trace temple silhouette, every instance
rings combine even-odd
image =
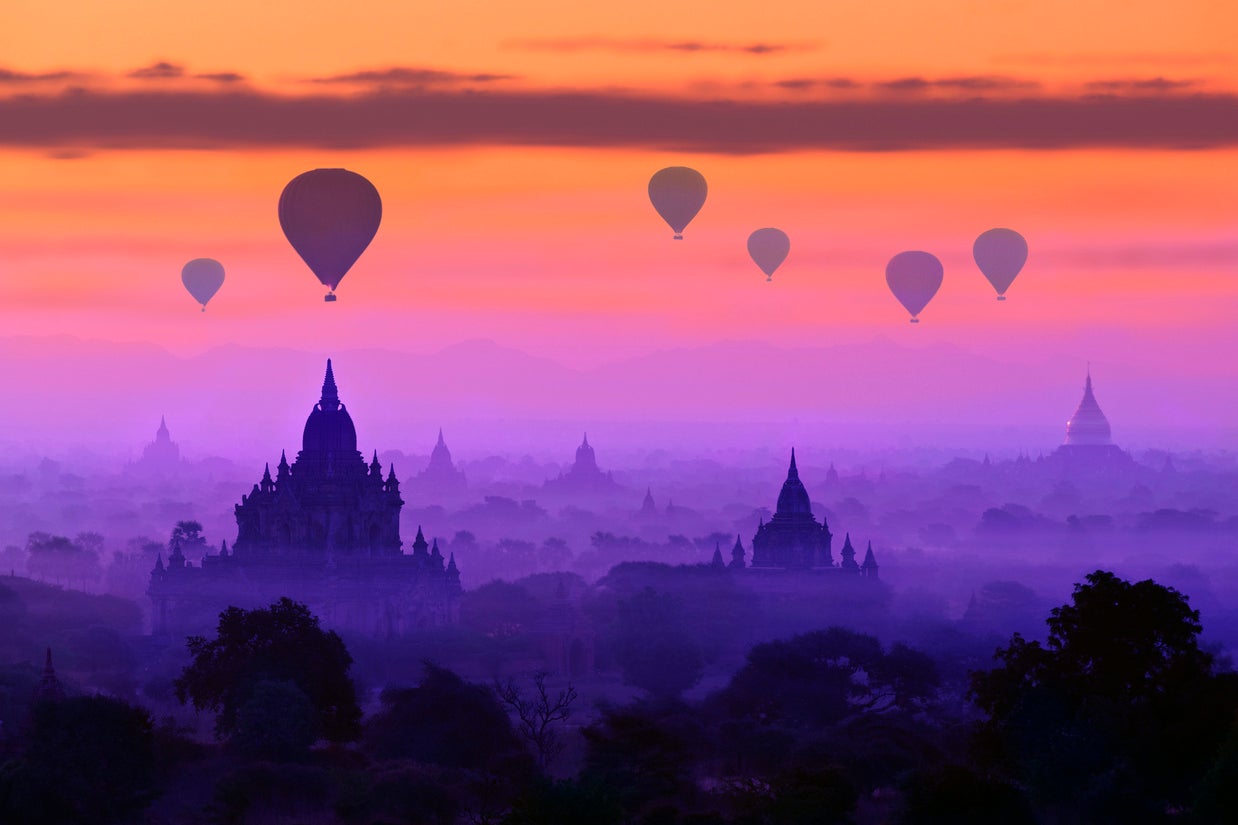
[[[1066,422],[1066,435],[1063,443],[1046,458],[1047,463],[1059,472],[1066,475],[1118,475],[1136,470],[1137,464],[1130,454],[1113,443],[1110,424],[1095,398],[1089,366],[1086,376],[1083,395],[1074,415]]]
[[[140,475],[166,477],[176,474],[181,466],[181,459],[179,445],[171,440],[165,417],[161,416],[160,424],[155,435],[155,440],[144,447],[142,457],[131,465],[131,470]]]
[[[412,479],[413,488],[423,496],[448,495],[457,494],[467,490],[467,481],[463,472],[456,467],[444,439],[443,432],[440,427],[436,444],[432,451],[428,465]]]
[[[557,478],[546,481],[544,485],[546,491],[568,495],[581,495],[586,496],[610,493],[621,489],[610,473],[602,471],[598,466],[594,450],[588,441],[586,433],[576,451],[574,465],[565,473],[561,473]]]
[[[815,570],[857,574],[869,578],[878,578],[878,567],[870,542],[862,565],[855,562],[855,552],[848,534],[841,552],[842,564],[836,566],[832,554],[832,535],[824,518],[819,523],[812,512],[809,494],[800,479],[793,448],[787,475],[779,494],[774,515],[768,522],[761,521],[752,540],[752,569]],[[739,569],[744,567],[744,550],[738,537],[729,568]]]
[[[431,548],[419,528],[411,554],[404,554],[398,525],[403,502],[393,465],[384,478],[376,453],[368,466],[357,447],[356,428],[337,391],[332,365],[328,359],[320,399],[312,409],[304,427],[302,447],[291,465],[283,453],[273,479],[268,463],[260,480],[235,508],[237,535],[231,553],[224,542],[218,553],[205,555],[198,566],[185,557],[179,544],[173,547],[166,566],[159,556],[147,590],[154,608],[153,628],[157,634],[186,632],[230,605],[258,606],[284,595],[309,604],[328,626],[382,636],[399,635],[419,627],[453,622],[461,586],[454,556],[445,562],[435,542]]]

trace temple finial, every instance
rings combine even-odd
[[[788,478],[798,478],[798,472],[796,463],[795,450],[793,446],[791,454],[790,464],[788,472]]]
[[[338,394],[338,390],[335,381],[331,359],[327,359],[327,363],[320,402],[323,409],[327,409],[334,410],[339,408],[340,404]]]

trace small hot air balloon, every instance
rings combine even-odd
[[[763,228],[755,231],[749,236],[747,243],[748,251],[753,260],[767,276],[767,282],[772,281],[772,275],[784,261],[789,253],[790,245],[789,237],[781,230],[776,228]]]
[[[707,184],[704,177],[696,170],[686,167],[677,166],[661,169],[652,176],[648,185],[649,197],[656,211],[673,229],[675,239],[682,240],[684,229],[701,209],[707,197]]]
[[[362,175],[343,169],[316,169],[301,174],[288,183],[281,194],[278,211],[281,226],[289,242],[322,283],[331,289],[323,300],[336,301],[334,290],[375,236],[382,217],[381,197],[375,187]]]
[[[907,251],[895,255],[888,263],[886,269],[886,280],[893,294],[912,316],[911,323],[919,323],[918,315],[935,295],[942,284],[944,271],[941,263],[936,257],[929,253],[921,251]]]
[[[997,300],[1002,301],[1006,300],[1005,293],[1026,262],[1028,254],[1028,246],[1026,241],[1018,232],[1004,228],[995,228],[982,233],[976,240],[973,247],[973,256],[979,268],[998,293]]]
[[[206,305],[222,286],[225,278],[224,268],[218,261],[208,258],[191,259],[182,269],[182,282],[187,290],[201,306],[204,313]]]

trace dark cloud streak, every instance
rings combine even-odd
[[[684,54],[715,53],[760,57],[791,52],[816,51],[820,46],[815,43],[728,43],[685,40],[662,40],[641,38],[631,39],[596,37],[584,38],[536,39],[513,41],[507,45],[519,49],[533,51],[569,53],[595,51],[635,54],[646,54],[671,52]]]
[[[1085,88],[1091,92],[1112,93],[1162,93],[1173,92],[1199,85],[1197,80],[1182,79],[1177,80],[1160,77],[1142,79],[1124,79],[1095,81],[1085,84]]]
[[[161,61],[154,64],[131,71],[126,76],[133,79],[152,80],[177,79],[185,76],[185,68],[180,65]]]
[[[50,72],[36,73],[23,72],[0,68],[0,85],[12,85],[73,80],[84,78],[85,74],[66,70],[59,70]]]
[[[105,92],[74,90],[54,95],[22,95],[0,100],[0,145],[41,148],[356,148],[499,145],[635,148],[726,154],[752,154],[811,150],[868,151],[991,149],[1017,148],[1039,150],[1085,148],[1187,149],[1238,146],[1238,97],[1231,95],[1158,95],[1004,99],[887,98],[774,102],[691,100],[586,92],[386,90],[353,96],[278,96],[252,91],[147,91]]]
[[[391,67],[385,69],[367,70],[310,79],[310,82],[320,84],[355,84],[379,86],[410,86],[443,85],[466,83],[488,83],[516,79],[516,75],[491,73],[460,73],[437,69],[402,67]]]
[[[195,75],[194,78],[214,81],[227,84],[243,82],[246,79],[244,75],[234,72],[217,72],[213,73],[203,73]]]

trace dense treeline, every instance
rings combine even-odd
[[[1199,644],[1201,618],[1180,593],[1151,581],[1129,582],[1099,570],[1077,585],[1070,602],[1050,611],[1043,640],[1010,637],[989,666],[961,676],[955,659],[835,625],[753,645],[726,681],[686,693],[700,678],[702,652],[693,640],[691,599],[645,587],[618,588],[609,645],[636,698],[586,708],[563,678],[473,681],[427,661],[415,682],[385,688],[370,702],[354,681],[352,654],[304,606],[285,599],[262,610],[225,610],[213,635],[192,638],[174,692],[214,721],[215,740],[209,743],[129,702],[100,695],[50,695],[6,708],[0,786],[0,822],[272,823],[279,822],[398,823],[752,823],[947,823],[1221,822],[1234,815],[1238,774],[1238,677]],[[34,674],[9,689],[40,690]]]

